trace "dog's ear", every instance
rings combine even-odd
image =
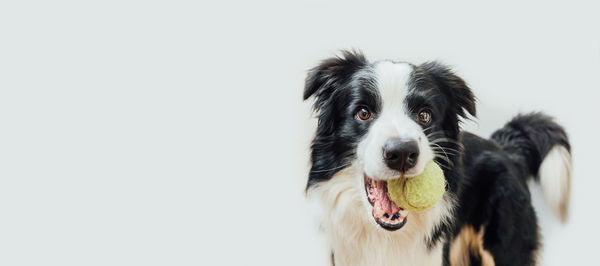
[[[421,65],[420,67],[429,73],[439,87],[446,92],[456,107],[456,114],[464,118],[467,116],[466,111],[473,116],[476,116],[476,107],[475,98],[472,92],[463,79],[458,76],[447,66],[435,61],[433,62],[428,62]]]
[[[349,51],[345,50],[341,52],[341,56],[338,56],[324,60],[317,66],[311,69],[306,77],[303,97],[304,101],[312,96],[316,98],[314,109],[318,110],[324,105],[335,90],[347,83],[354,72],[363,67],[368,63],[362,53],[358,51]]]

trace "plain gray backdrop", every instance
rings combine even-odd
[[[361,49],[370,60],[389,59],[419,63],[436,59],[451,65],[470,85],[478,98],[478,118],[465,124],[465,128],[486,137],[518,112],[543,111],[553,116],[568,130],[573,146],[574,171],[570,221],[564,226],[557,223],[542,200],[537,186],[532,189],[543,237],[543,265],[590,265],[597,262],[600,179],[594,167],[598,166],[600,39],[598,6],[567,1],[562,3],[524,2],[486,4],[479,2],[410,4],[398,2],[168,1],[3,1],[0,6],[0,265],[316,265],[322,253],[303,193],[309,165],[308,149],[315,124],[309,103],[301,100],[305,71],[341,49]]]

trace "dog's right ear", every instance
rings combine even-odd
[[[343,50],[341,56],[338,56],[324,60],[317,66],[311,69],[306,77],[303,97],[304,101],[312,96],[316,98],[314,109],[316,110],[320,109],[327,101],[335,90],[348,82],[354,72],[363,67],[368,63],[363,54],[358,51],[351,51]]]

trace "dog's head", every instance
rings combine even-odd
[[[429,160],[435,160],[445,171],[449,191],[453,191],[456,182],[450,174],[460,152],[459,135],[459,121],[469,113],[475,115],[474,96],[463,80],[457,76],[447,67],[435,62],[426,63],[418,66],[403,62],[384,61],[368,62],[361,53],[344,51],[341,56],[324,60],[309,72],[305,82],[304,99],[315,97],[314,109],[318,116],[318,127],[312,146],[312,164],[306,189],[334,178],[336,173],[351,165],[359,170],[356,177],[364,187],[365,206],[380,226],[388,230],[397,230],[406,223],[409,212],[397,207],[387,196],[386,181],[404,176],[408,178],[420,174]]]

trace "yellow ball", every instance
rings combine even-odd
[[[434,161],[430,161],[425,167],[423,172],[420,175],[408,178],[401,178],[392,180],[387,182],[388,194],[391,200],[398,206],[406,210],[423,211],[435,205],[441,198],[445,191],[445,179],[442,169]]]

